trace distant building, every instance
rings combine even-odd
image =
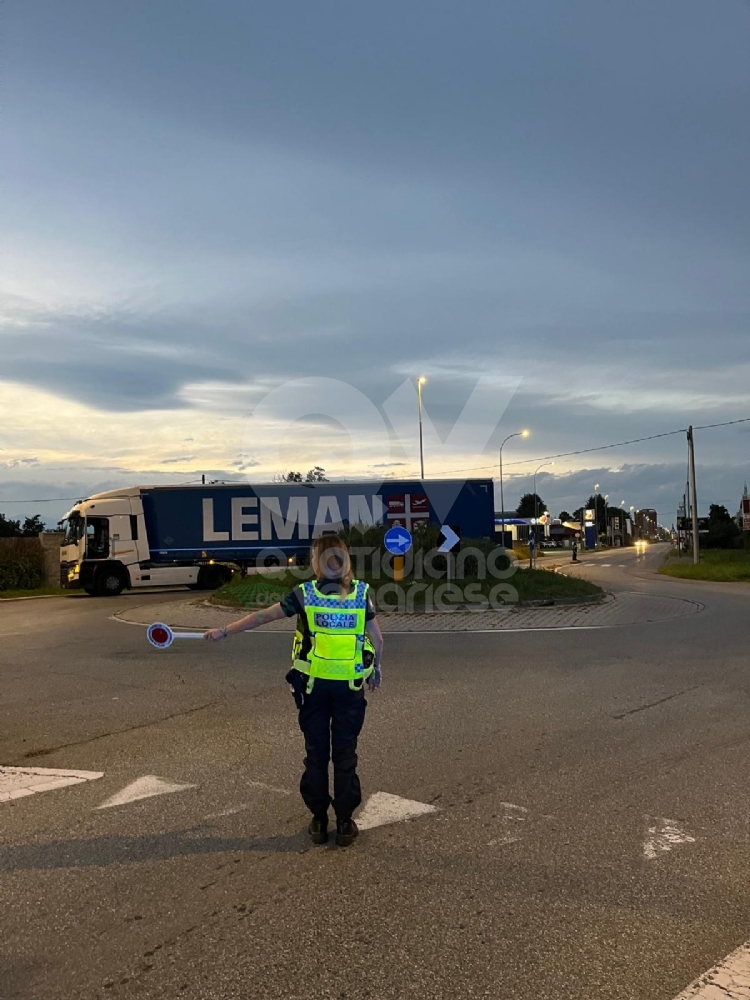
[[[744,531],[750,531],[750,495],[747,483],[744,484],[744,491],[740,505],[740,509],[737,516],[737,523],[740,529]]]

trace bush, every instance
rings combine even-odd
[[[42,547],[37,539],[15,538],[4,540],[0,549],[0,591],[13,590],[32,590],[41,587],[44,581],[44,560]]]

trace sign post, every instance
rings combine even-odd
[[[451,551],[460,541],[460,529],[447,525],[441,525],[441,540],[437,550],[439,553],[446,554],[447,570],[447,583],[449,588],[451,583]]]
[[[396,525],[388,530],[385,534],[384,539],[385,549],[393,555],[393,561],[394,581],[402,581],[404,569],[404,557],[406,553],[412,545],[412,537],[409,531],[404,527],[400,525]]]

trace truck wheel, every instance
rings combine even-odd
[[[226,579],[226,574],[223,566],[212,565],[201,567],[198,575],[197,588],[204,590],[215,590],[222,586]]]
[[[95,585],[95,593],[99,596],[118,596],[124,588],[125,582],[120,572],[115,568],[106,568],[99,571],[96,576]]]

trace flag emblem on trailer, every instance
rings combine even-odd
[[[427,495],[422,493],[387,495],[387,521],[392,526],[402,526],[411,531],[415,523],[429,521],[430,515],[429,501]]]

